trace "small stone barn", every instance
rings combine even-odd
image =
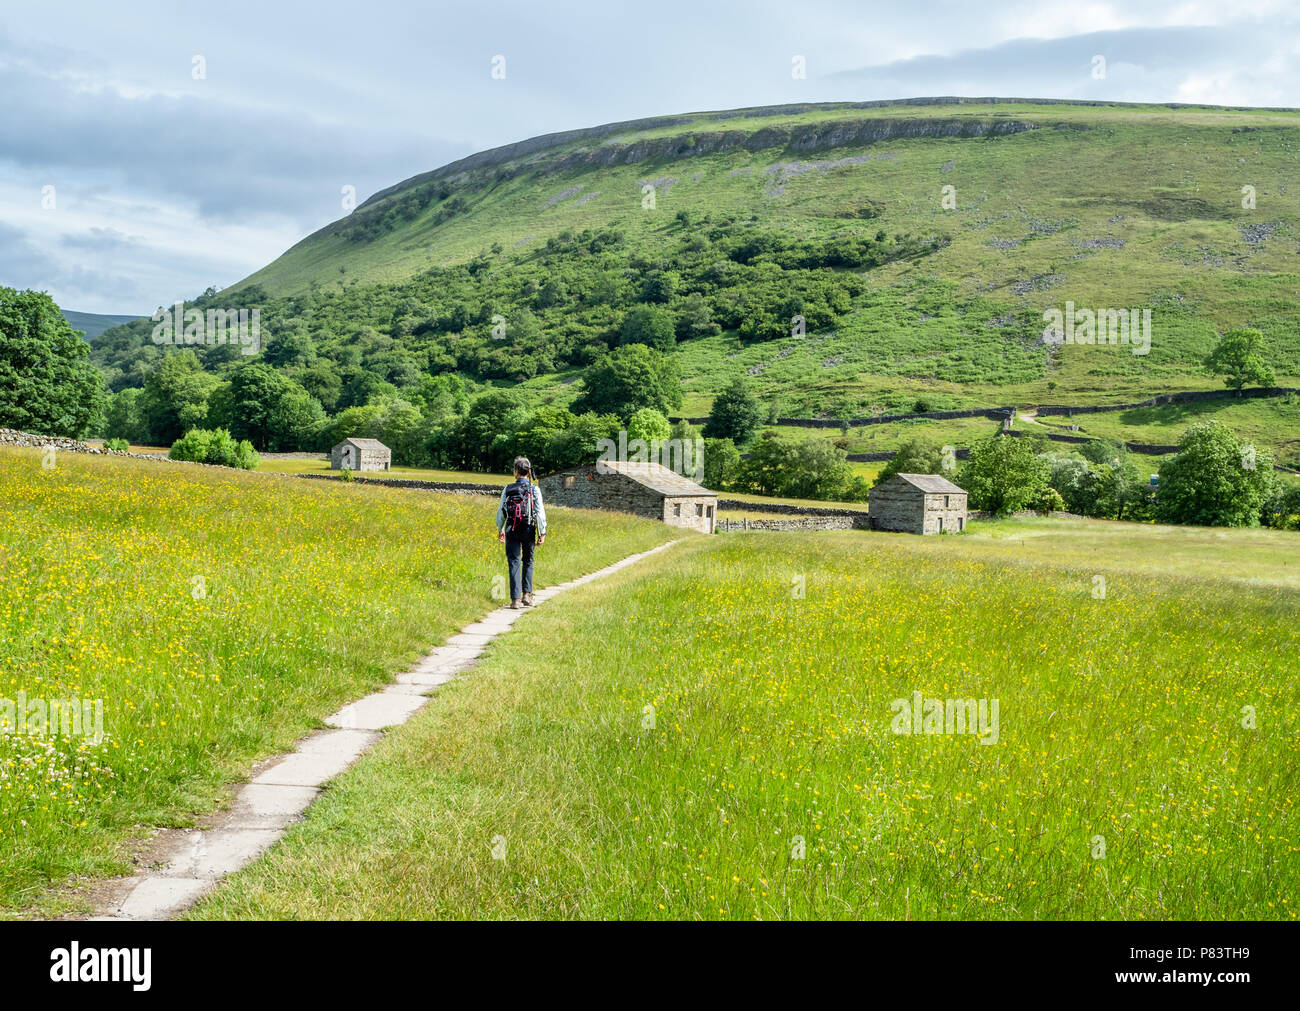
[[[627,512],[658,519],[672,526],[684,527],[711,534],[715,529],[718,498],[716,494],[656,462],[631,462],[603,461],[598,464],[566,470],[542,478],[539,483],[546,504]]]
[[[369,438],[347,438],[332,448],[331,455],[331,469],[365,471],[389,471],[391,464],[391,450],[378,440]]]
[[[967,520],[967,492],[940,475],[905,474],[900,473],[873,488],[869,496],[869,518],[872,529],[925,534],[963,531]]]

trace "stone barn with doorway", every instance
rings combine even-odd
[[[940,475],[903,474],[899,473],[870,490],[868,515],[872,529],[927,534],[964,531],[967,518],[967,492]]]
[[[670,525],[712,534],[716,526],[718,495],[656,462],[631,462],[603,461],[586,467],[573,468],[543,477],[539,482],[545,504],[626,512],[661,520]]]
[[[367,438],[347,438],[332,448],[331,455],[331,469],[340,470],[371,471],[389,471],[391,466],[391,450],[378,440]]]

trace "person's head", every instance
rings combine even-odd
[[[527,477],[531,477],[532,468],[530,462],[526,457],[521,456],[514,459],[513,466],[513,470],[515,478]]]

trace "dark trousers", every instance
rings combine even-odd
[[[529,536],[524,540],[513,540],[508,537],[505,545],[509,571],[510,592],[512,601],[521,599],[522,595],[532,593],[533,562],[535,542],[533,537]],[[521,566],[522,568],[522,593],[521,590]]]

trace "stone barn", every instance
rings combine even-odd
[[[705,533],[714,533],[717,515],[718,495],[656,462],[631,462],[603,461],[598,464],[566,470],[542,478],[539,483],[545,504],[626,512],[662,520],[669,525],[693,529]]]
[[[331,455],[331,469],[363,471],[389,471],[391,464],[391,450],[378,440],[367,438],[347,438],[332,448]]]
[[[967,520],[967,492],[940,475],[904,474],[900,473],[873,488],[869,496],[869,518],[872,529],[923,534],[963,531]]]

